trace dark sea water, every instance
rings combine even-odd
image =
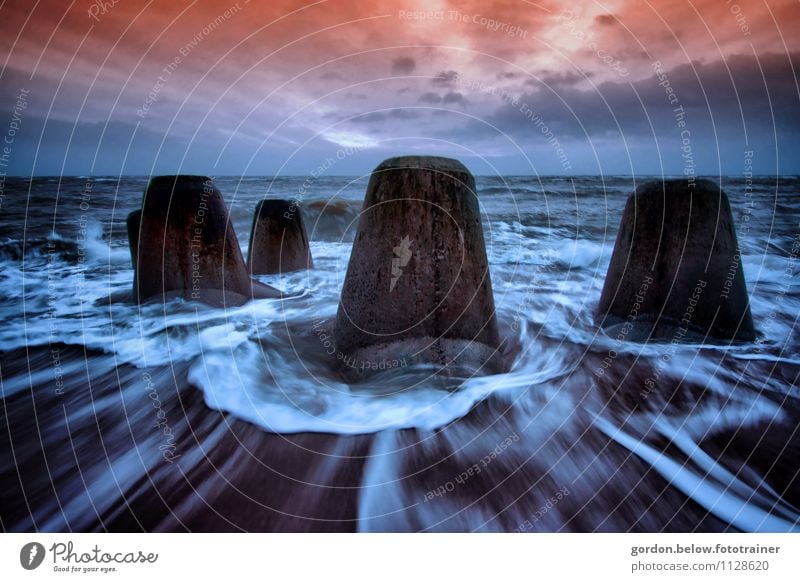
[[[126,214],[139,207],[147,178],[76,178],[7,179],[0,209],[0,376],[3,400],[0,412],[0,483],[9,494],[0,506],[3,530],[79,530],[642,531],[791,531],[800,529],[799,338],[800,178],[722,179],[736,222],[758,341],[750,344],[712,345],[620,342],[599,330],[593,321],[626,198],[638,183],[629,177],[477,178],[498,320],[511,369],[505,374],[433,382],[425,367],[404,366],[355,385],[344,382],[313,323],[334,318],[366,184],[366,178],[218,178],[216,184],[225,196],[244,254],[255,204],[264,197],[301,198],[316,269],[260,279],[290,294],[287,299],[253,301],[239,308],[217,309],[176,299],[166,304],[101,303],[111,294],[130,289],[133,276],[125,226]],[[642,384],[659,362],[658,386],[646,392]],[[612,352],[614,364],[600,377],[596,372]]]

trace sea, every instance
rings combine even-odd
[[[238,307],[216,308],[176,298],[163,305],[107,300],[132,288],[133,274],[125,224],[127,214],[140,207],[147,176],[6,178],[0,204],[0,436],[0,483],[17,501],[0,503],[0,523],[6,531],[179,530],[354,531],[800,531],[800,416],[798,315],[800,311],[800,177],[710,177],[726,190],[732,207],[758,340],[750,343],[680,344],[626,341],[604,333],[594,318],[626,199],[647,176],[564,177],[500,176],[476,178],[499,327],[508,350],[508,370],[502,374],[433,381],[426,366],[406,365],[350,383],[340,373],[314,323],[335,318],[368,177],[216,177],[245,257],[254,207],[263,198],[295,198],[302,207],[315,269],[258,278],[284,292],[284,298],[253,301]],[[658,366],[656,389],[644,389],[643,381]]]

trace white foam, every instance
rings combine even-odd
[[[681,464],[663,454],[651,446],[624,432],[605,419],[597,417],[594,422],[595,426],[610,438],[642,459],[673,486],[720,519],[745,532],[772,532],[779,533],[800,532],[800,515],[795,513],[789,520],[768,512],[750,501],[758,495],[751,487],[730,475],[721,483],[708,474],[704,475],[698,473],[685,464]],[[775,504],[779,504],[779,499],[774,499]]]

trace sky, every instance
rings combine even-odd
[[[230,0],[163,2],[143,0],[7,0],[1,3],[0,133],[4,133],[0,170],[7,175],[139,175],[189,173],[213,175],[364,175],[382,160],[399,154],[440,155],[460,159],[477,175],[594,175],[741,175],[750,165],[757,174],[800,174],[800,2],[794,0],[629,0],[570,2],[544,0],[466,1]]]

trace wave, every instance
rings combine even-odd
[[[713,460],[694,442],[662,421],[655,421],[651,426],[665,436],[685,454],[693,464],[680,463],[659,451],[641,438],[634,437],[603,418],[596,418],[595,424],[603,433],[647,463],[671,485],[679,490],[709,512],[740,530],[748,532],[770,532],[777,533],[800,532],[800,512],[781,499],[779,495],[762,482],[757,488],[749,485]]]
[[[103,225],[96,221],[89,221],[79,237],[69,237],[56,232],[44,237],[40,236],[22,240],[18,239],[8,239],[0,243],[0,260],[5,260],[13,262],[20,262],[24,259],[46,259],[51,262],[58,261],[71,265],[88,262],[95,265],[104,264],[130,264],[130,254],[127,247],[111,246],[104,236]]]

